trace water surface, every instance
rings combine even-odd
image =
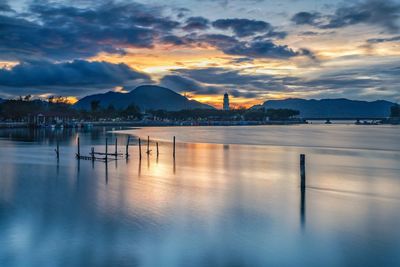
[[[72,130],[58,131],[14,129],[0,131],[0,266],[216,266],[400,266],[400,233],[397,228],[400,223],[400,127],[391,126],[314,125],[294,126],[218,127],[166,127],[129,130],[101,128],[83,132]],[[81,154],[88,154],[92,146],[98,151],[104,151],[105,136],[111,144],[118,137],[118,152],[124,152],[127,133],[132,136],[129,160],[122,159],[107,163],[75,160],[76,138],[81,137]],[[307,191],[301,195],[298,162],[300,153],[306,153],[307,169]],[[151,135],[150,156],[145,155],[146,141],[142,142],[142,160],[138,156],[137,137],[146,138]],[[61,157],[58,162],[55,156],[56,140],[60,140]],[[176,159],[172,158],[172,138],[177,137]],[[156,157],[154,141],[160,141],[160,156]]]

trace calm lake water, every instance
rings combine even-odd
[[[0,266],[10,267],[29,266],[86,266],[200,267],[329,266],[400,266],[400,126],[317,125],[294,126],[218,127],[191,127],[147,128],[132,130],[100,128],[89,131],[65,130],[41,130],[31,131],[24,129],[0,130]],[[81,153],[88,155],[92,146],[99,152],[104,152],[105,136],[111,144],[118,137],[118,151],[124,153],[127,134],[131,134],[130,158],[107,163],[75,160],[76,138],[80,137]],[[299,188],[299,153],[306,153],[307,188],[304,195]],[[142,137],[143,159],[138,158],[137,137]],[[172,157],[172,138],[177,136],[176,159]],[[60,139],[61,160],[57,161],[54,149]],[[151,136],[150,155],[145,154],[147,134]],[[156,157],[154,139],[159,140],[160,156]],[[110,144],[109,152],[115,148]]]

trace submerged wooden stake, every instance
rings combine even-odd
[[[148,135],[147,140],[147,152],[145,153],[150,154],[150,149],[149,148],[150,140]]]
[[[108,159],[108,138],[106,138],[105,147],[105,161],[109,160]]]
[[[157,141],[156,143],[156,150],[157,158],[159,155],[159,146]]]
[[[304,190],[306,186],[306,180],[305,163],[305,154],[301,154],[300,157],[300,171],[301,185],[301,189]]]
[[[115,158],[117,158],[117,137],[115,140]]]
[[[95,160],[95,156],[94,147],[92,147],[91,150],[91,158],[93,162]]]

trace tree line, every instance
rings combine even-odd
[[[113,118],[130,119],[141,119],[142,114],[137,106],[133,105],[128,106],[127,108],[118,110],[111,106],[107,108],[103,108],[97,103],[93,103],[90,110],[79,110],[74,108],[65,97],[49,97],[46,101],[42,100],[33,100],[29,95],[21,98],[6,100],[0,103],[0,120],[22,121],[26,120],[29,116],[34,116],[40,114],[50,116],[67,117],[72,119],[83,120],[113,119]]]
[[[395,104],[395,105],[391,107],[391,115],[389,115],[393,118],[400,118],[400,106],[399,104]]]

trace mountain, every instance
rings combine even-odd
[[[152,109],[157,110],[159,109],[171,111],[178,111],[184,109],[214,109],[213,107],[193,100],[190,100],[183,96],[167,88],[151,85],[144,85],[136,88],[128,93],[111,92],[111,91],[104,94],[99,94],[87,96],[81,99],[77,103],[73,104],[75,108],[89,110],[91,107],[91,102],[96,100],[100,101],[100,106],[106,108],[110,105],[112,105],[117,109],[123,109],[132,104],[134,104],[142,110],[148,110]]]
[[[388,117],[390,114],[390,108],[395,104],[391,102],[382,100],[370,102],[364,101],[358,101],[346,99],[325,99],[317,100],[313,99],[309,100],[292,98],[294,99],[276,100],[269,100],[260,105],[255,106],[252,108],[259,108],[263,107],[267,109],[274,109],[283,108],[292,109],[300,111],[300,116],[304,118],[357,118],[361,119],[366,118],[377,118]]]

